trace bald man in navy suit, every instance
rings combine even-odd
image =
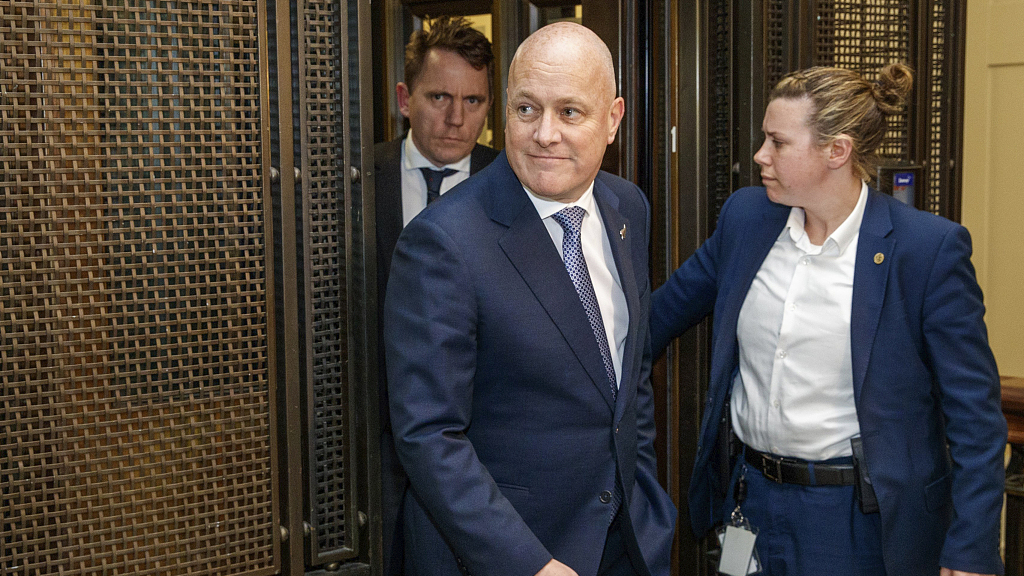
[[[398,453],[412,485],[403,503],[407,575],[668,575],[676,509],[656,479],[654,406],[650,380],[648,246],[650,205],[637,186],[599,170],[606,146],[614,140],[625,106],[616,96],[611,55],[602,41],[585,27],[565,22],[544,27],[522,43],[509,69],[506,149],[492,164],[419,214],[403,231],[393,257],[385,309],[385,335],[392,421]]]

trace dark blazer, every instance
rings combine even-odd
[[[935,576],[941,566],[980,573],[1001,573],[999,535],[1004,476],[1002,463],[1007,431],[1001,411],[998,372],[987,341],[982,298],[970,260],[970,238],[965,228],[942,218],[909,207],[891,197],[870,191],[858,240],[852,301],[851,336],[854,394],[867,464],[880,505],[884,557],[888,574]],[[652,338],[655,352],[713,311],[711,375],[689,496],[693,531],[699,536],[721,519],[725,478],[718,478],[714,448],[738,362],[736,327],[739,311],[755,275],[785,225],[791,208],[770,202],[763,187],[737,190],[724,205],[714,234],[654,293],[652,309]]]
[[[407,479],[397,459],[391,431],[385,370],[385,358],[383,340],[383,306],[389,275],[392,254],[403,227],[402,184],[400,161],[404,137],[389,142],[377,143],[374,150],[375,182],[375,209],[378,299],[378,331],[379,355],[378,380],[381,438],[382,486],[382,523],[385,576],[395,576],[403,574],[403,546],[400,521],[401,505],[407,485]],[[486,146],[476,145],[471,153],[470,164],[470,175],[475,174],[493,161],[499,152]]]
[[[651,573],[667,576],[676,510],[656,480],[654,406],[650,381],[648,248],[649,205],[637,186],[602,171],[597,177],[593,192],[611,243],[630,318],[617,400],[613,400],[598,348],[586,314],[558,252],[538,214],[502,153],[491,165],[435,202],[404,229],[395,250],[385,309],[385,334],[393,426],[399,455],[411,482],[404,509],[407,574],[455,574],[532,576],[553,557],[586,576],[597,572],[610,521],[616,474],[624,480],[623,517],[632,528]]]
[[[401,151],[405,137],[394,140],[376,144],[374,150],[375,182],[375,221],[376,225],[379,301],[383,304],[393,251],[403,227],[403,219],[401,169]],[[477,144],[471,153],[470,162],[470,175],[477,173],[493,161],[498,154],[497,150]]]

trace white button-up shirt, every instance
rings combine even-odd
[[[760,451],[815,461],[851,455],[850,439],[859,435],[853,385],[850,326],[856,251],[868,193],[865,182],[854,210],[820,247],[811,244],[804,229],[805,214],[802,208],[793,207],[786,225],[753,280],[738,317],[739,371],[733,382],[731,416],[736,434],[744,443]]]
[[[444,178],[441,184],[440,191],[440,196],[470,176],[471,154],[456,162],[439,168],[429,161],[417,148],[412,137],[412,130],[410,129],[402,146],[401,163],[403,226],[407,225],[427,204],[427,189],[425,179],[420,169],[425,168],[440,170],[447,168],[454,169],[456,173]]]
[[[559,253],[562,258],[564,230],[551,216],[568,206],[581,206],[586,212],[581,225],[581,244],[609,343],[617,386],[621,380],[623,355],[629,320],[627,305],[607,233],[593,194],[593,182],[586,192],[575,202],[564,203],[541,197],[524,187],[544,224]]]

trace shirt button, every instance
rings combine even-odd
[[[808,258],[805,258],[801,259],[801,264],[806,266],[807,265],[809,264],[809,260]]]
[[[777,400],[776,399],[773,403],[773,404],[775,408],[779,408],[780,406],[780,402]]]
[[[797,307],[796,303],[791,303],[789,308],[790,308],[791,311],[795,311]]]
[[[601,493],[599,498],[602,503],[606,504],[612,501],[612,496],[611,492],[606,490]]]
[[[779,454],[780,452],[777,446],[771,446],[770,449],[773,454]]]
[[[787,354],[788,353],[784,350],[780,350],[778,353],[778,357],[781,359],[782,359],[786,358]]]

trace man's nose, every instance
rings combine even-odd
[[[558,129],[557,121],[550,112],[545,112],[541,117],[534,133],[534,139],[541,147],[547,147],[560,141],[561,137],[560,132]]]
[[[449,107],[448,113],[446,116],[446,121],[449,125],[460,126],[464,123],[465,113],[465,104],[459,99],[453,99],[453,100]]]

